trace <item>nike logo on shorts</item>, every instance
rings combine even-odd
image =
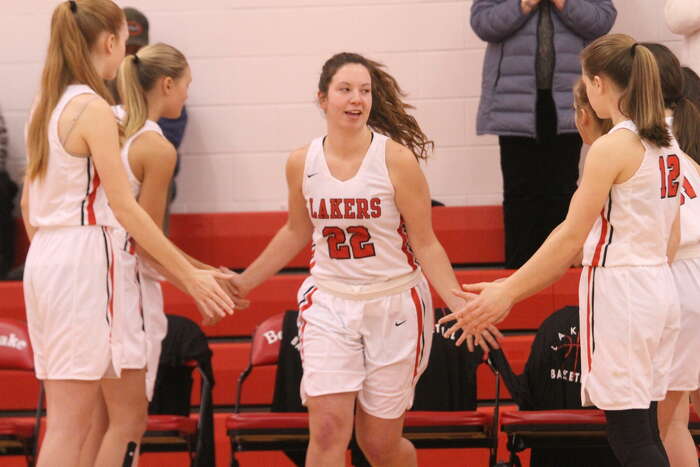
[[[396,327],[400,326],[406,322],[406,320],[405,320],[398,322],[398,321],[394,323]]]
[[[314,172],[316,173],[308,174],[307,173],[307,178],[310,178],[318,174],[318,172]]]

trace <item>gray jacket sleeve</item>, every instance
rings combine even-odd
[[[612,27],[615,21],[617,13],[616,9],[611,0],[566,0],[563,10],[561,11],[555,8],[553,10],[572,31],[586,40],[592,40],[608,33]]]
[[[473,30],[479,38],[487,42],[500,42],[512,35],[525,23],[530,16],[523,13],[520,6],[520,0],[474,0],[472,5],[470,22]]]

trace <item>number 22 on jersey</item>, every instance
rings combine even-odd
[[[358,259],[376,256],[374,244],[370,242],[371,237],[367,228],[363,226],[351,226],[344,229],[334,226],[328,226],[323,228],[322,235],[326,237],[329,251],[329,257],[333,259]],[[350,237],[348,244],[345,243],[348,236]]]

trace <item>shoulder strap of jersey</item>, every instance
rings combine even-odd
[[[609,134],[622,129],[626,129],[635,133],[636,134],[638,134],[638,130],[636,126],[632,120],[626,120],[617,124],[611,129],[609,130]]]

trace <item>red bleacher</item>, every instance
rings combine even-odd
[[[184,214],[172,215],[169,236],[179,246],[194,257],[213,265],[224,265],[238,269],[243,268],[259,254],[287,217],[283,212],[261,212],[257,213]],[[225,338],[250,336],[256,324],[274,314],[296,307],[296,291],[307,274],[294,272],[278,274],[251,293],[252,306],[248,309],[240,311],[215,326],[203,328],[208,336],[222,338],[211,343],[216,382],[213,395],[215,406],[231,406],[235,399],[235,380],[248,363],[250,342]],[[457,273],[460,283],[488,281],[509,275],[510,271],[494,268],[494,264],[503,263],[503,232],[501,208],[497,206],[451,207],[433,209],[433,222],[436,233],[453,264],[477,266],[481,268],[458,269]],[[551,312],[565,305],[577,304],[579,270],[570,270],[560,281],[514,307],[512,313],[499,327],[504,330],[532,331],[527,335],[506,336],[502,344],[515,372],[521,371],[528,355],[534,331]],[[0,372],[0,387],[13,387],[12,393],[3,393],[0,411],[30,410],[34,406],[37,384],[34,379],[14,372]],[[251,375],[241,399],[244,405],[269,405],[272,399],[275,367],[260,368]],[[426,450],[420,452],[421,465],[485,465],[486,451],[471,452],[444,450]],[[25,320],[22,284],[18,282],[0,282],[0,316]],[[165,312],[187,316],[199,322],[198,312],[188,296],[169,284],[164,284]],[[280,453],[254,453],[240,456],[242,465],[289,465]],[[217,465],[228,465],[228,443],[223,426],[224,414],[216,414]],[[481,366],[478,375],[478,399],[491,401],[495,396],[495,384],[488,368]],[[169,454],[146,454],[142,465],[185,465],[183,455]],[[293,268],[306,268],[310,254],[306,250],[288,265]],[[22,258],[26,248],[26,238],[21,234],[18,241]],[[434,306],[443,306],[442,300],[434,294]],[[502,397],[510,397],[502,384]],[[457,456],[460,463],[447,461]],[[193,394],[193,400],[198,400],[198,394]]]
[[[208,264],[223,265],[234,268],[243,268],[252,262],[286,221],[286,212],[249,212],[194,214],[176,214],[171,216],[169,230],[171,240],[190,255]],[[432,210],[433,223],[437,237],[448,250],[452,264],[499,263],[504,262],[503,229],[502,212],[500,206],[469,206],[465,207],[440,207]],[[17,234],[18,264],[26,254],[28,244],[22,223],[18,220],[16,226]],[[306,250],[289,263],[289,268],[307,268],[311,251]]]

